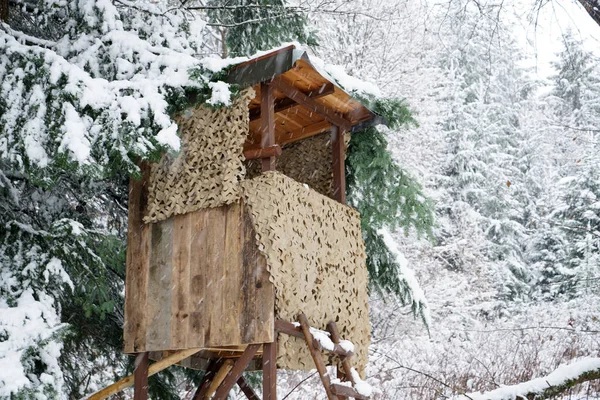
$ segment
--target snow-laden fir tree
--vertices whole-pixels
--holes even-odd
[[[77,398],[125,372],[128,360],[121,355],[122,312],[128,176],[137,172],[136,162],[140,157],[152,158],[164,150],[177,149],[179,141],[170,113],[185,100],[186,92],[195,91],[201,100],[210,99],[212,75],[195,56],[203,44],[203,20],[180,10],[150,4],[96,0],[67,2],[45,1],[11,3],[8,21],[0,26],[0,272],[0,398]],[[150,390],[162,389],[161,398],[169,398],[175,391],[159,378]]]
[[[521,115],[533,86],[519,65],[519,50],[507,31],[488,14],[491,10],[478,8],[473,4],[454,4],[450,7],[451,16],[446,37],[446,50],[440,61],[449,79],[448,100],[452,107],[443,126],[447,148],[442,170],[438,177],[440,196],[438,207],[440,224],[438,245],[443,259],[450,268],[459,270],[477,267],[472,272],[488,276],[499,289],[500,296],[512,298],[527,294],[532,276],[526,265],[525,254],[529,224],[535,211],[534,198],[541,189],[530,173],[535,159],[535,148],[529,132],[522,129]]]
[[[597,59],[585,49],[581,41],[570,31],[564,37],[564,49],[558,53],[558,60],[554,65],[558,73],[553,78],[554,88],[548,98],[549,108],[553,115],[553,122],[558,136],[556,153],[558,170],[556,186],[560,193],[548,216],[548,225],[554,234],[547,239],[550,247],[558,241],[561,245],[559,250],[550,254],[551,260],[541,272],[545,282],[544,292],[554,297],[561,295],[572,296],[583,291],[592,291],[597,289],[597,279],[600,274],[600,174],[599,170],[600,160],[598,127],[600,123],[600,105],[597,100],[600,96],[600,72]]]

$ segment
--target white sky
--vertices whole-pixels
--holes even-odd
[[[556,53],[563,48],[562,43],[562,37],[569,29],[584,41],[586,49],[600,56],[600,28],[579,4],[576,0],[550,0],[542,9],[539,14],[536,27],[531,10],[533,0],[515,0],[523,11],[520,19],[524,21],[521,30],[522,41],[526,42],[527,52],[532,59],[532,66],[536,67],[538,75],[542,78],[546,78],[553,73],[550,63],[554,58]]]

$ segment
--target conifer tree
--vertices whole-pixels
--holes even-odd
[[[282,42],[295,41],[309,45],[316,45],[316,36],[307,29],[305,16],[292,7],[288,6],[284,0],[211,0],[207,5],[214,8],[209,9],[208,15],[213,25],[220,27],[225,43],[222,56],[248,56],[260,50],[267,50],[279,46]]]
[[[557,74],[553,79],[554,89],[549,98],[558,132],[571,147],[568,152],[562,149],[565,158],[562,162],[558,185],[561,195],[551,211],[550,216],[555,238],[562,238],[564,245],[561,251],[561,259],[554,265],[549,265],[544,271],[544,275],[549,285],[546,291],[558,296],[573,296],[581,290],[590,291],[598,287],[596,281],[600,271],[600,219],[597,206],[600,193],[600,183],[597,128],[599,121],[600,106],[597,100],[600,95],[600,76],[596,61],[592,55],[584,49],[581,41],[576,39],[573,33],[569,32],[564,37],[564,49],[558,53]]]
[[[531,213],[535,210],[534,193],[540,190],[538,183],[530,175],[535,149],[528,133],[521,128],[520,114],[532,86],[517,65],[519,53],[508,33],[490,19],[480,15],[487,10],[456,4],[452,7],[454,13],[448,34],[449,46],[441,62],[451,81],[450,97],[452,111],[446,120],[444,128],[448,149],[442,173],[438,178],[442,196],[439,206],[440,220],[445,222],[440,231],[440,244],[446,253],[443,258],[457,269],[469,268],[470,260],[475,259],[492,261],[497,267],[484,273],[492,276],[502,295],[511,298],[527,295],[532,276],[526,265],[525,250]],[[470,256],[461,250],[472,247]]]

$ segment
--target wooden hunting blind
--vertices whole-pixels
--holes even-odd
[[[124,353],[139,354],[157,360],[170,360],[191,368],[204,369],[215,378],[227,363],[229,369],[210,393],[210,382],[203,382],[195,397],[199,399],[214,394],[220,399],[236,381],[245,391],[240,373],[246,369],[264,369],[264,398],[275,399],[275,368],[308,370],[315,367],[315,345],[308,326],[329,330],[336,345],[334,354],[352,357],[359,370],[366,365],[370,334],[368,310],[366,259],[358,212],[345,204],[345,147],[352,131],[384,121],[316,69],[304,52],[290,46],[231,67],[227,81],[244,88],[231,106],[215,109],[203,105],[176,115],[183,146],[176,156],[165,154],[160,162],[142,165],[142,179],[131,181],[130,189],[124,337]],[[340,336],[356,344],[355,351],[339,347]],[[327,394],[332,398],[346,389],[329,387]],[[300,312],[305,320],[294,326]],[[345,394],[363,399],[355,392]],[[331,356],[325,362],[336,362]]]

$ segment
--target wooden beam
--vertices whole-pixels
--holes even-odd
[[[250,160],[267,158],[280,156],[282,153],[282,149],[277,143],[269,147],[261,148],[249,149],[243,152],[243,154],[246,160]]]
[[[261,123],[261,138],[260,147],[264,149],[275,145],[275,128],[274,105],[274,90],[272,85],[262,82],[261,85],[261,116],[262,114]],[[275,164],[276,158],[272,156],[267,158],[262,158],[262,171],[268,171],[275,170]]]
[[[263,358],[262,362],[263,374],[263,400],[277,400],[277,368],[276,364],[277,358],[277,340],[271,343],[265,343],[263,346]],[[276,333],[274,337],[277,337]]]
[[[240,358],[235,363],[222,382],[217,389],[213,400],[226,400],[231,389],[236,383],[261,346],[260,344],[249,344]]]
[[[243,376],[240,376],[237,382],[237,384],[249,400],[261,400],[251,387],[249,385],[246,381]]]
[[[149,358],[148,360],[149,352],[143,352],[136,355],[134,363],[135,367],[134,372],[134,400],[148,400],[148,378]]]
[[[196,400],[201,399],[205,396],[216,373],[220,368],[223,363],[223,360],[210,360],[205,373],[195,393],[192,398],[192,400]]]
[[[347,381],[351,382],[353,387],[354,387],[356,383],[352,375],[351,370],[352,366],[349,357],[341,357],[341,361],[343,372],[338,369],[338,377],[343,381]],[[327,324],[327,330],[329,331],[332,341],[338,346],[341,340],[337,327],[336,322],[332,321]]]
[[[309,97],[279,75],[271,81],[271,85],[276,89],[299,104],[307,109],[320,115],[332,123],[341,127],[348,132],[351,128],[351,122],[347,120],[338,114],[332,109],[318,102],[314,99]]]
[[[332,393],[338,396],[342,396],[345,398],[349,397],[361,400],[369,400],[369,397],[364,396],[358,393],[354,388],[339,384],[331,384],[331,389]]]
[[[278,319],[275,322],[275,331],[299,338],[304,339],[304,334],[301,328],[296,326],[289,322]],[[338,344],[334,342],[335,346],[333,351],[328,351],[341,357],[351,357],[354,353],[347,351]],[[314,345],[316,349],[321,350],[322,348],[318,342],[314,341]]]
[[[331,384],[329,375],[320,353],[315,347],[313,343],[313,337],[310,331],[310,327],[307,319],[303,312],[298,315],[298,319],[310,352],[323,385],[326,393],[329,400],[338,400],[336,395],[333,394],[330,388]]]
[[[210,384],[206,392],[201,398],[193,400],[207,400],[211,398],[220,387],[231,371],[234,366],[235,362],[232,358],[225,360],[213,379]],[[217,398],[215,394],[215,399]]]
[[[286,144],[293,143],[298,141],[315,135],[321,133],[329,131],[331,129],[331,125],[328,120],[324,120],[310,125],[290,132],[284,133],[276,133],[276,143],[281,146]],[[253,144],[248,148],[244,151],[254,151],[260,149],[260,143],[256,144]],[[257,134],[260,135],[260,132]]]
[[[303,92],[307,97],[314,99],[323,97],[334,93],[335,89],[333,83],[328,82],[319,88],[308,92]],[[299,104],[288,97],[275,101],[274,110],[275,114],[286,110]],[[261,118],[261,111],[259,107],[253,109],[249,111],[249,116],[250,122]]]
[[[151,376],[174,364],[187,358],[200,351],[200,348],[196,348],[192,349],[187,349],[176,352],[165,358],[150,365],[148,369],[148,376]],[[134,375],[130,375],[90,396],[87,400],[103,400],[116,393],[134,384]]]
[[[346,193],[345,170],[345,155],[344,132],[342,128],[334,125],[331,130],[332,154],[333,185],[333,198],[337,201],[343,204],[346,204]]]

